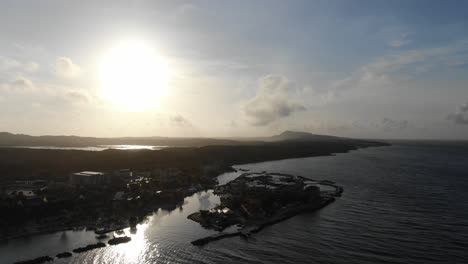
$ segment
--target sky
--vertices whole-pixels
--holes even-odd
[[[2,0],[0,4],[0,131],[37,135],[69,135],[115,137],[120,136],[183,136],[210,137],[265,136],[291,130],[358,138],[413,139],[468,139],[468,18],[468,1],[397,0],[393,1],[368,0],[286,1],[48,1]]]

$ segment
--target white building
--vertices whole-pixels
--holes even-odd
[[[69,179],[70,184],[77,185],[93,185],[104,184],[109,182],[109,176],[102,172],[86,171],[82,171],[84,172],[79,172],[70,174]]]

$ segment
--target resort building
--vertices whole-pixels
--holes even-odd
[[[110,181],[109,175],[106,174],[102,172],[86,171],[82,171],[84,172],[79,172],[70,174],[69,179],[70,184],[75,185],[96,185],[103,184],[111,182]]]

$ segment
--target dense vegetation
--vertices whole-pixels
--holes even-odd
[[[265,142],[252,145],[225,145],[198,147],[191,147],[169,148],[157,151],[145,150],[110,150],[100,151],[58,150],[15,148],[0,148],[0,181],[4,181],[20,179],[46,179],[65,180],[69,172],[85,170],[107,171],[121,168],[140,169],[149,169],[165,167],[175,167],[192,171],[197,171],[205,165],[216,163],[228,166],[235,164],[248,163],[282,159],[324,155],[345,152],[361,147],[384,145],[386,144],[367,141],[339,139],[341,140],[315,141],[297,141]]]

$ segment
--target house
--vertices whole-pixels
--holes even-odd
[[[17,196],[29,198],[35,197],[37,196],[35,190],[31,189],[10,189],[6,191],[6,195],[9,197],[17,197]]]
[[[114,209],[118,209],[117,208],[126,206],[127,202],[128,195],[124,192],[122,191],[120,191],[115,193],[113,198],[112,201],[112,205]]]
[[[5,193],[8,197],[14,197],[19,196],[23,197],[28,198],[36,197],[38,192],[47,188],[48,186],[46,181],[42,180],[37,180],[33,181],[17,181],[13,184],[6,186]]]
[[[165,186],[171,185],[177,182],[182,172],[180,169],[176,168],[166,168],[162,169],[157,169],[153,170],[152,175],[153,177],[160,185]]]
[[[119,201],[126,200],[127,198],[127,194],[126,196],[125,192],[121,191],[117,192],[116,192],[114,196],[113,201]]]
[[[114,175],[118,177],[127,178],[131,178],[133,176],[133,172],[129,169],[122,169],[114,171]]]

